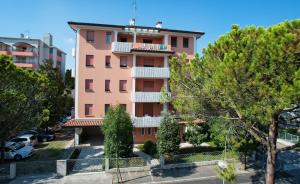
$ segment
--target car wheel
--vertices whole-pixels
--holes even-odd
[[[47,140],[47,138],[44,138],[43,137],[42,142],[46,142]]]
[[[22,158],[22,156],[20,155],[15,155],[14,158],[16,160],[21,160]]]

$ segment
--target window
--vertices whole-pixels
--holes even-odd
[[[120,56],[120,67],[125,68],[127,67],[127,56]]]
[[[177,37],[171,37],[171,47],[177,47]]]
[[[149,59],[145,60],[144,61],[144,67],[154,67],[154,64],[153,60]]]
[[[86,92],[90,92],[93,91],[93,79],[86,79],[85,82],[85,90]]]
[[[122,37],[120,40],[120,42],[127,42],[127,38],[126,37]]]
[[[91,104],[85,104],[85,115],[88,116],[92,116],[92,111],[93,105]]]
[[[106,115],[110,107],[110,104],[105,104],[105,113]]]
[[[156,135],[157,133],[157,128],[153,128],[153,134]]]
[[[94,42],[94,31],[87,31],[86,34],[86,38],[87,42]]]
[[[148,135],[151,135],[151,128],[147,128],[147,131]]]
[[[105,91],[108,92],[110,91],[110,80],[105,80]]]
[[[189,46],[189,38],[183,38],[183,48],[188,48]]]
[[[92,55],[86,55],[86,66],[89,67],[93,67],[94,65],[94,56]]]
[[[153,92],[154,90],[154,81],[149,81],[145,80],[144,83],[144,90],[142,91],[147,92]]]
[[[110,32],[106,32],[106,44],[111,44],[112,38],[112,33]]]
[[[152,43],[152,40],[150,39],[143,39],[143,43]]]
[[[143,136],[145,133],[145,129],[143,128],[141,128],[141,135]]]
[[[105,66],[106,68],[110,68],[111,66],[111,61],[110,63],[111,56],[106,56],[105,59]]]
[[[126,106],[128,105],[124,104],[120,104],[120,105],[126,112]]]
[[[127,83],[127,81],[125,80],[120,80],[119,83],[119,90],[122,91],[127,91],[126,87]]]

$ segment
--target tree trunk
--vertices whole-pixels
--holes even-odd
[[[244,151],[243,155],[243,159],[242,170],[246,170],[247,168],[247,151]]]
[[[272,118],[272,122],[269,128],[267,147],[267,157],[266,176],[266,184],[274,184],[275,182],[275,171],[276,167],[275,163],[276,159],[276,143],[277,137],[278,119],[278,114],[274,114]]]

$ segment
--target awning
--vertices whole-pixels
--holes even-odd
[[[99,126],[103,124],[103,119],[72,119],[68,121],[62,126],[65,127],[94,127]]]

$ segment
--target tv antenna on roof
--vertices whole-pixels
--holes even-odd
[[[129,25],[133,25],[134,27],[136,18],[137,5],[136,0],[133,0],[132,7],[133,5],[133,12],[132,17],[129,22]]]

